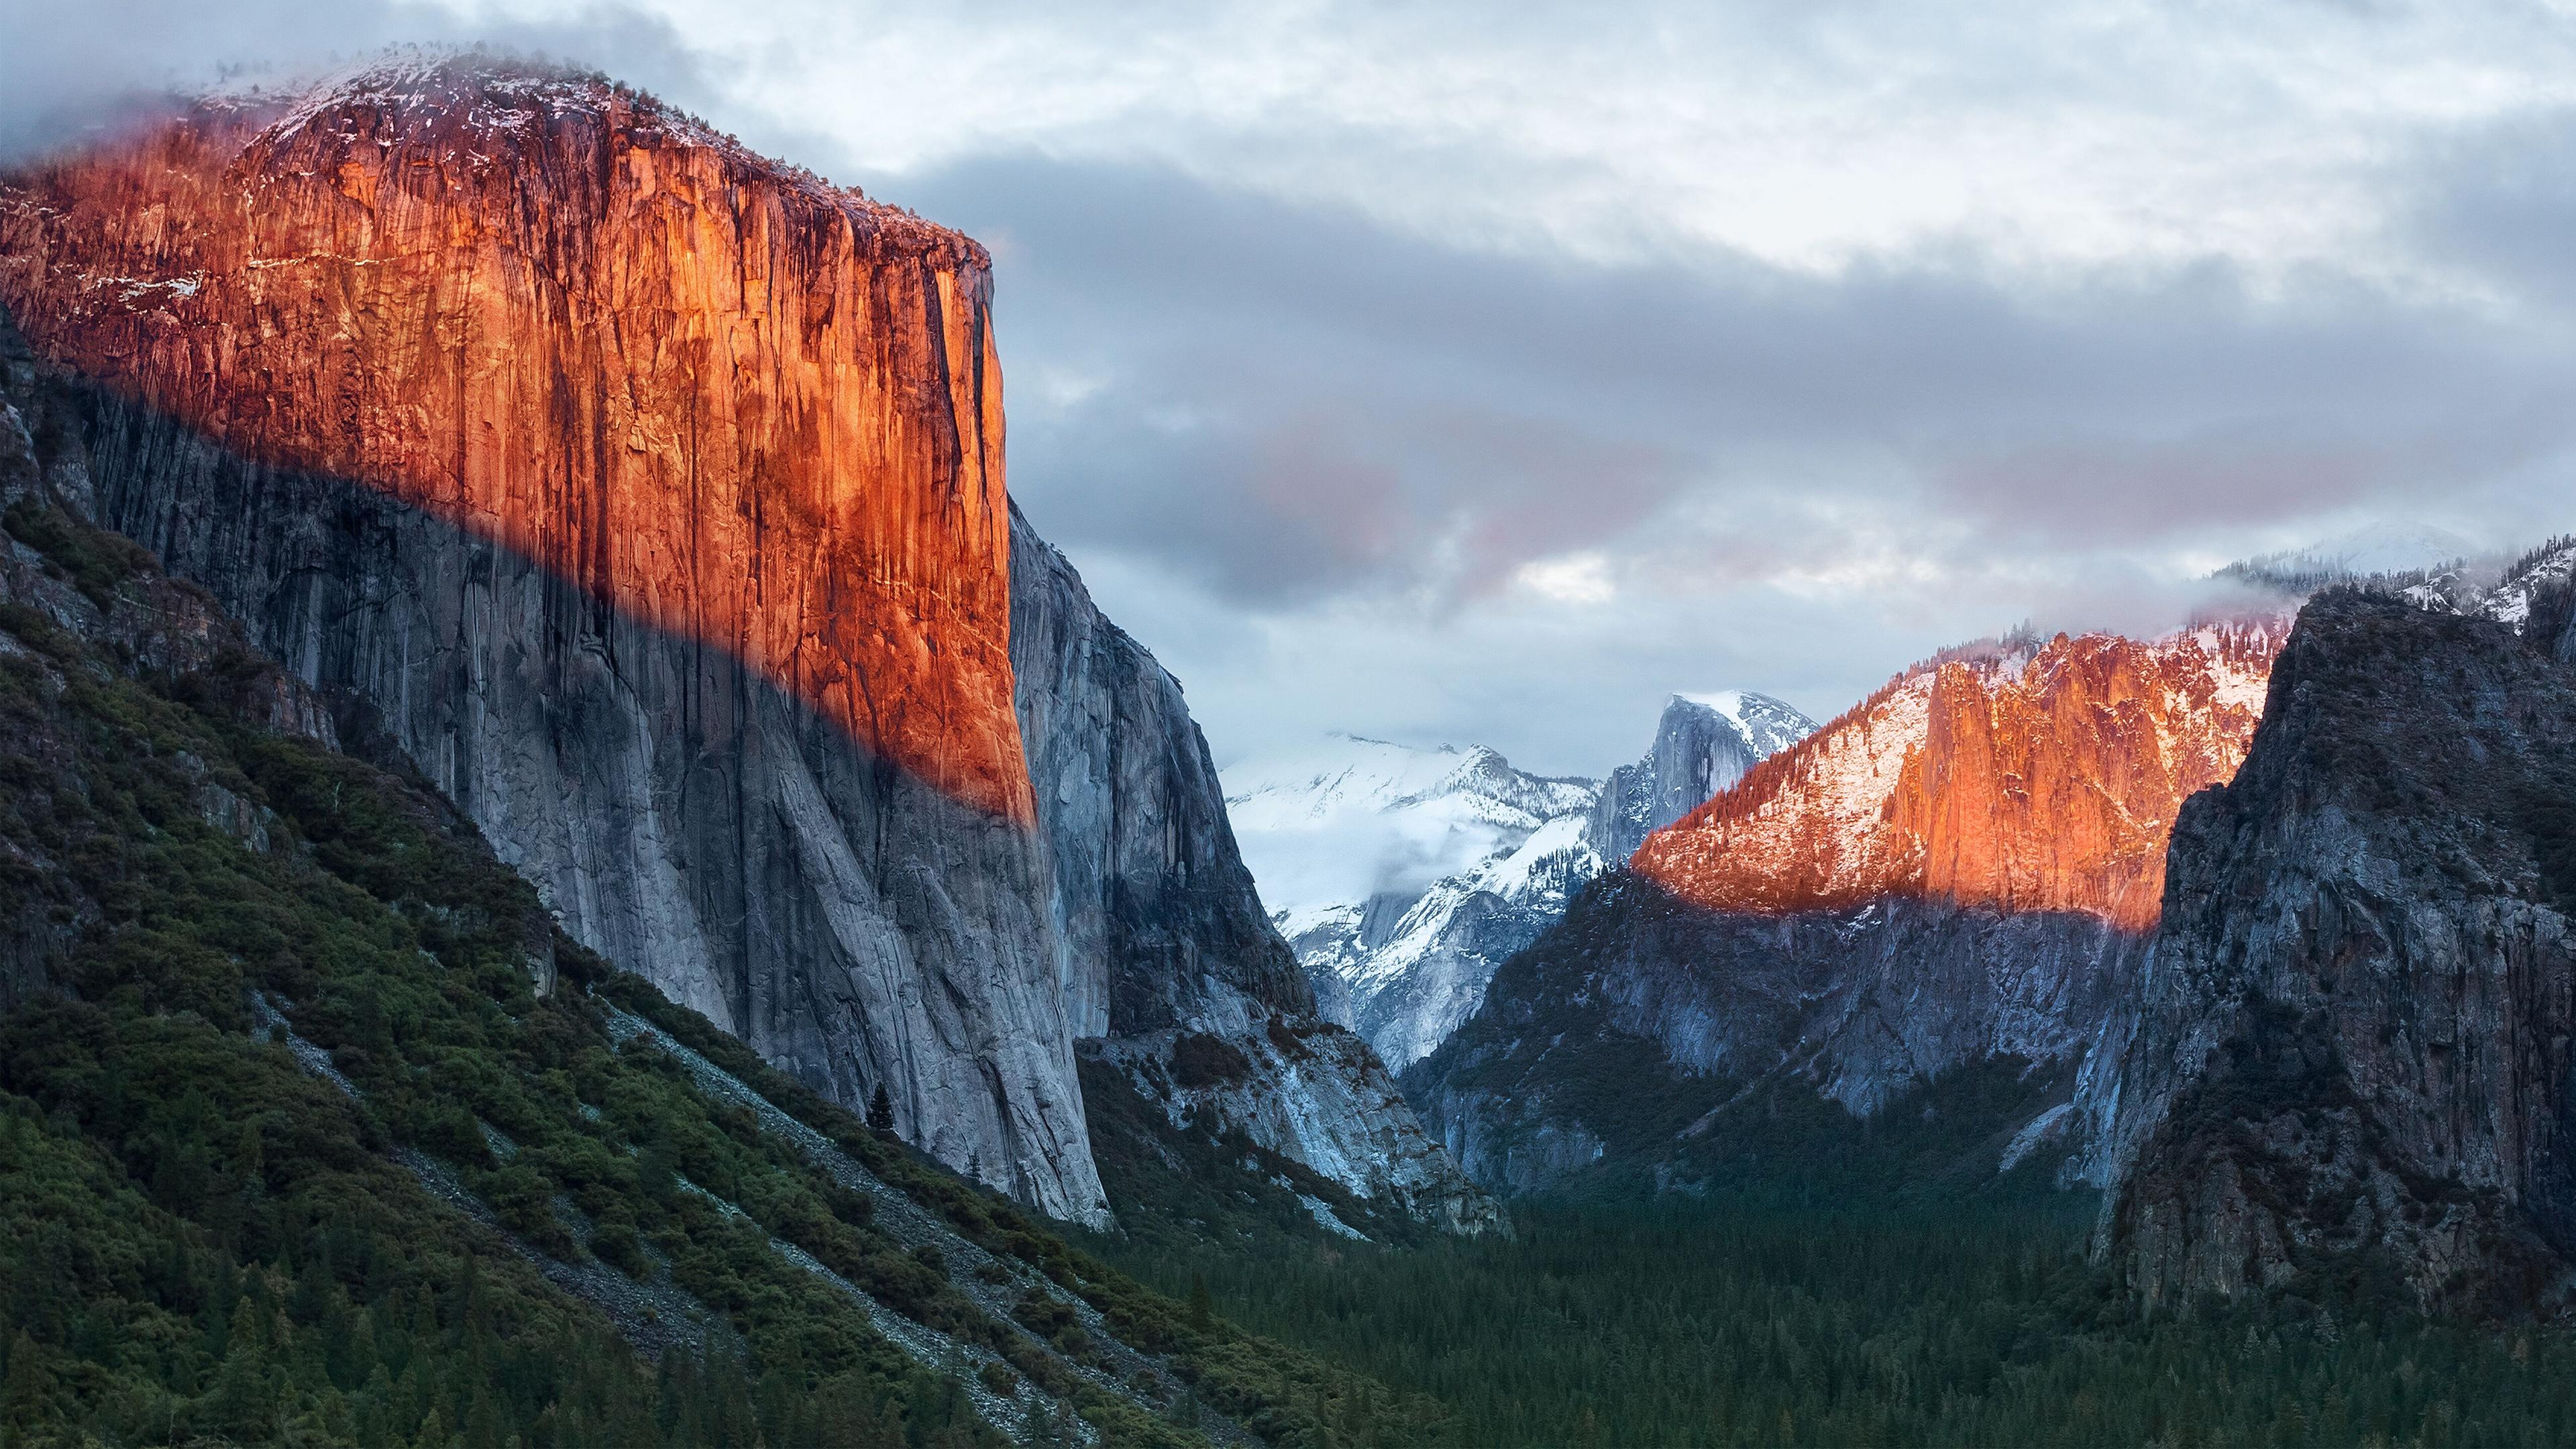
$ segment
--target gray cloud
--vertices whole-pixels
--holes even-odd
[[[1951,246],[1825,275],[1786,272],[1721,252],[1654,265],[1600,266],[1443,246],[1346,211],[1285,203],[1155,169],[1014,158],[877,181],[876,188],[995,245],[1016,488],[1039,525],[1109,583],[1102,596],[1184,675],[1222,753],[1329,727],[1496,742],[1547,769],[1602,769],[1633,749],[1664,690],[1742,684],[1829,714],[1915,656],[2029,618],[2049,627],[2166,628],[2204,599],[2194,570],[2373,515],[2431,518],[2502,544],[2523,535],[2576,454],[2576,337],[2530,313],[2314,269],[2260,283],[2229,264],[2095,266],[2032,277]],[[1540,620],[1508,584],[1524,566],[1595,552],[1617,598]]]
[[[1922,510],[1987,537],[2065,547],[2183,543],[2359,504],[2424,505],[2459,485],[2564,453],[2570,438],[2566,335],[2324,276],[2262,296],[2224,267],[2105,269],[2014,290],[1999,269],[1944,255],[1820,279],[1715,256],[1695,266],[1605,268],[1494,257],[1153,172],[998,161],[898,183],[901,198],[997,242],[1021,487],[1071,541],[1152,552],[1243,600],[1273,602],[1364,584],[1482,586],[1532,560],[1613,541],[1688,499],[1706,516],[1780,514],[1779,492],[1876,514]]]

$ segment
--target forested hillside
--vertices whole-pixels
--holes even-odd
[[[768,1068],[739,1043],[568,940],[462,817],[422,784],[364,762],[366,719],[330,713],[245,645],[202,596],[157,574],[148,555],[57,507],[42,480],[64,440],[37,399],[20,396],[34,427],[0,439],[9,553],[0,564],[0,918],[11,922],[0,1033],[0,1442],[299,1442],[375,1445],[948,1445],[1085,1440],[1127,1444],[1415,1442],[1439,1437],[1440,1411],[1137,1287],[1022,1214]]]

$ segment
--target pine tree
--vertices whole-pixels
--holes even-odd
[[[869,1128],[882,1136],[891,1135],[895,1126],[893,1108],[885,1085],[881,1081],[875,1088],[867,1108],[865,1120]]]
[[[1212,1299],[1204,1273],[1193,1272],[1188,1301],[1189,1324],[1194,1330],[1205,1331],[1210,1327],[1212,1318]]]

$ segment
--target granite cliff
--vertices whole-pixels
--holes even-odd
[[[2013,911],[2070,911],[2099,915],[2133,931],[2153,926],[2160,896],[2167,834],[2183,799],[2234,774],[2259,715],[2268,662],[2281,643],[2278,625],[2208,626],[2150,642],[2101,633],[1971,647],[1916,667],[1642,845],[1632,867],[1681,897],[1715,910],[1777,912],[1853,906],[1890,895],[1949,900]]]
[[[1380,1206],[1458,1230],[1479,1230],[1495,1221],[1494,1209],[1430,1140],[1368,1044],[1319,1016],[1314,992],[1291,949],[1267,916],[1237,847],[1218,774],[1177,682],[1140,644],[1100,613],[1075,570],[1013,511],[1012,654],[1037,816],[1053,864],[1051,900],[1070,1015],[1088,1061],[1111,1072],[1177,1129],[1187,1124],[1220,1136],[1233,1133]]]
[[[2433,612],[2385,595],[2331,592],[2309,603],[2274,672],[2263,723],[2234,782],[2193,799],[2175,830],[2162,929],[2144,971],[2136,1019],[2117,1023],[2082,1105],[2100,1120],[2105,1178],[2116,1184],[2100,1243],[2152,1303],[2206,1289],[2228,1294],[2376,1262],[2423,1307],[2499,1312],[2565,1311],[2576,1283],[2576,1151],[2569,1043],[2576,1035],[2576,946],[2567,925],[2576,904],[2576,706],[2564,584],[2538,598],[2521,637],[2509,625]]]
[[[354,736],[378,734],[467,812],[578,938],[728,1028],[808,1084],[852,1105],[887,1085],[901,1130],[943,1159],[1062,1217],[1106,1217],[1086,1133],[1008,662],[1010,536],[984,254],[968,240],[754,157],[652,102],[592,77],[447,59],[368,66],[292,98],[208,100],[159,130],[0,180],[0,298],[60,378],[85,481],[72,501],[202,585],[298,678],[347,703]]]
[[[1613,866],[1625,863],[1651,834],[1677,822],[1717,794],[1734,786],[1752,767],[1814,733],[1816,724],[1793,707],[1764,695],[1740,690],[1701,695],[1673,695],[1666,704],[1647,752],[1636,763],[1614,770],[1605,782],[1589,825],[1588,835],[1600,859]]]
[[[1251,1057],[1214,1117],[1352,1190],[1460,1223],[1481,1211],[1362,1043],[1317,1044],[1312,996],[1237,859],[1206,750],[1172,679],[1095,609],[1069,565],[1019,521],[1006,496],[987,257],[969,240],[762,158],[653,101],[590,75],[476,57],[405,56],[360,66],[295,95],[208,97],[160,128],[0,178],[0,302],[24,324],[67,429],[64,503],[157,550],[332,706],[352,743],[417,768],[467,813],[578,939],[714,1019],[805,1082],[855,1107],[886,1086],[899,1131],[944,1160],[1057,1215],[1106,1222],[1073,1045],[1085,1037],[1147,1087],[1183,1034],[1217,1032]]]

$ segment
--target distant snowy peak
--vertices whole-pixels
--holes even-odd
[[[1811,734],[1818,726],[1801,712],[1778,700],[1758,693],[1730,690],[1704,694],[1682,693],[1672,696],[1676,701],[1708,709],[1732,725],[1750,751],[1763,758]]]
[[[1264,823],[1283,823],[1287,816],[1322,818],[1353,810],[1385,812],[1448,797],[1465,797],[1485,801],[1530,816],[1532,823],[1590,802],[1597,790],[1595,781],[1535,776],[1514,768],[1502,754],[1482,745],[1418,747],[1337,732],[1318,748],[1247,762],[1223,772],[1229,806],[1255,808]]]
[[[1437,881],[1465,875],[1512,851],[1553,818],[1590,809],[1599,786],[1587,780],[1540,777],[1518,769],[1487,747],[1416,747],[1350,735],[1334,735],[1315,748],[1240,764],[1223,773],[1228,809],[1240,846],[1266,903],[1292,937],[1326,913],[1386,894],[1418,895]]]
[[[1675,822],[1704,801],[1735,783],[1753,765],[1813,734],[1817,726],[1797,709],[1769,696],[1743,691],[1676,694],[1669,699],[1648,752],[1635,764],[1617,769],[1603,786],[1586,831],[1592,847],[1606,864],[1623,864],[1651,833]]]
[[[1649,830],[1678,818],[1768,756],[1806,737],[1816,727],[1794,708],[1763,694],[1723,691],[1670,696],[1647,754],[1608,783],[1531,775],[1485,746],[1418,748],[1341,734],[1308,751],[1241,764],[1223,775],[1228,805],[1243,856],[1329,1014],[1366,1037],[1389,1066],[1399,1070],[1431,1052],[1477,1009],[1496,968],[1562,917],[1576,891],[1626,858]]]
[[[1354,735],[1334,734],[1321,747],[1240,764],[1222,773],[1229,806],[1253,805],[1272,815],[1285,811],[1319,818],[1350,809],[1383,810],[1429,791],[1463,765],[1461,752],[1450,746],[1422,749]]]

